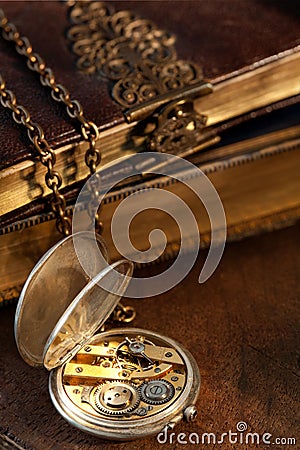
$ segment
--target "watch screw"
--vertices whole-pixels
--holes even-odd
[[[147,413],[147,409],[143,407],[141,407],[137,409],[135,413],[136,414],[139,416],[145,416]]]
[[[158,367],[154,369],[154,372],[157,373],[161,372],[161,369]]]
[[[172,355],[172,353],[170,352],[166,352],[165,355],[165,357],[171,357]]]
[[[128,371],[124,370],[120,372],[119,373],[118,375],[123,378],[125,378],[129,377],[130,373]]]
[[[191,422],[195,420],[197,415],[197,410],[195,406],[196,405],[189,405],[184,411],[184,418],[187,422]]]
[[[73,392],[75,394],[79,394],[80,392],[80,390],[78,389],[74,389]]]
[[[83,369],[82,367],[78,367],[74,370],[78,373],[80,373],[84,370]]]
[[[91,347],[88,346],[84,348],[85,353],[86,352],[90,352],[91,351]]]
[[[177,376],[173,376],[172,378],[171,376],[171,381],[175,382],[178,381],[178,377]]]

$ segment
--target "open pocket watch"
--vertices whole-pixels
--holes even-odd
[[[46,253],[31,272],[25,284],[18,303],[15,321],[15,337],[20,354],[27,363],[33,366],[44,366],[50,371],[49,388],[51,399],[58,412],[72,425],[84,431],[105,439],[128,440],[155,434],[172,427],[183,418],[189,421],[196,417],[195,402],[199,393],[200,377],[197,365],[191,354],[174,341],[157,333],[135,328],[113,329],[95,334],[116,308],[120,298],[125,292],[133,270],[132,262],[125,260],[103,266],[95,251],[95,235],[89,232],[80,232],[63,239]],[[96,275],[91,279],[87,276],[78,259],[74,246],[74,239],[81,240],[90,265]],[[106,247],[101,237],[96,236],[97,245],[107,261]],[[115,276],[116,271],[124,276]],[[113,285],[113,294],[109,289]]]

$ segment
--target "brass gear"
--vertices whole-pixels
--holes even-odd
[[[144,382],[139,388],[139,391],[141,398],[145,403],[153,405],[160,405],[166,403],[172,399],[175,393],[175,389],[173,385],[169,381],[162,379],[156,379],[148,382]]]
[[[94,403],[97,410],[105,414],[116,416],[128,414],[134,410],[140,404],[140,396],[139,392],[133,384],[125,381],[121,381],[113,380],[102,384],[97,387],[93,395],[94,397]]]

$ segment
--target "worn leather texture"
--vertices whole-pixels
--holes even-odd
[[[294,1],[232,0],[202,0],[200,1],[131,1],[112,2],[116,9],[130,9],[142,17],[152,20],[160,27],[177,35],[176,49],[180,59],[191,60],[203,67],[205,77],[213,81],[220,80],[235,71],[239,73],[247,70],[250,64],[300,44],[299,31],[299,11],[294,5]],[[69,26],[67,6],[61,2],[3,1],[1,5],[10,20],[14,22],[21,32],[29,37],[35,50],[39,52],[54,71],[59,82],[66,85],[73,97],[78,99],[83,105],[86,116],[90,118],[102,129],[113,126],[124,121],[121,107],[111,99],[107,82],[98,76],[85,76],[76,69],[75,58],[69,49],[65,34]],[[63,106],[54,102],[45,88],[40,85],[38,75],[29,71],[23,58],[16,53],[12,45],[0,38],[0,48],[1,72],[7,81],[7,87],[12,89],[17,95],[18,101],[31,111],[33,119],[41,124],[50,143],[56,148],[66,143],[79,139],[78,125],[68,117]],[[33,157],[34,152],[25,131],[12,121],[11,112],[0,107],[0,169]]]
[[[110,97],[106,82],[98,78],[85,76],[76,70],[74,56],[69,50],[65,34],[69,25],[68,21],[67,8],[62,2],[4,2],[0,5],[10,20],[15,24],[22,34],[28,36],[35,50],[40,53],[47,63],[53,70],[59,82],[66,86],[73,98],[77,99],[82,103],[86,117],[90,118],[102,128],[108,127],[123,120],[121,109]],[[78,140],[80,136],[77,123],[68,117],[64,105],[54,102],[48,90],[40,84],[38,75],[28,69],[24,58],[17,54],[12,43],[8,43],[1,38],[0,43],[1,72],[7,83],[7,88],[13,90],[17,96],[18,102],[28,108],[34,121],[40,123],[45,132],[45,136],[54,147],[58,147],[65,143]],[[0,169],[32,157],[34,151],[23,128],[13,122],[10,111],[6,110],[1,105],[0,114],[1,133],[0,138]]]
[[[177,35],[176,48],[181,59],[190,59],[202,66],[206,78],[212,80],[221,79],[233,72],[247,70],[247,66],[265,58],[300,44],[299,24],[300,14],[299,6],[292,0],[283,1],[277,0],[219,0],[157,1],[151,2],[135,0],[137,1],[114,1],[113,4],[116,8],[131,9],[141,16],[146,17],[153,21],[160,27]]]
[[[234,433],[238,422],[245,421],[248,427],[247,432],[272,434],[271,443],[278,437],[295,438],[298,445],[272,445],[243,443],[235,447],[244,450],[255,448],[294,449],[299,448],[299,397],[300,393],[299,320],[300,271],[298,250],[299,238],[299,226],[239,242],[228,244],[218,269],[206,283],[199,285],[198,278],[204,259],[204,252],[189,275],[177,286],[168,292],[152,298],[141,300],[126,300],[124,304],[130,304],[137,308],[137,317],[132,325],[138,327],[155,331],[177,340],[193,353],[201,372],[202,384],[197,405],[199,413],[196,422],[178,424],[173,430],[176,434],[185,433],[187,441],[190,433],[199,433],[200,444],[179,444],[176,439],[163,445],[158,443],[155,436],[136,441],[119,443],[104,441],[85,434],[68,425],[56,411],[49,397],[47,371],[28,366],[19,355],[14,341],[13,330],[14,308],[5,308],[0,314],[0,449],[2,436],[4,448],[34,450],[143,450],[206,449],[231,450],[235,445],[230,444],[228,438],[221,444],[201,444],[201,434],[206,433],[217,433],[219,437],[230,430]],[[147,277],[163,271],[167,266],[163,265],[148,266],[136,275]]]

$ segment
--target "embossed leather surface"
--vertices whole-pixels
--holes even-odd
[[[299,11],[293,1],[231,0],[202,0],[200,1],[129,1],[111,2],[116,9],[131,9],[142,17],[152,20],[161,28],[169,30],[177,35],[176,49],[180,59],[190,59],[202,66],[206,77],[212,80],[220,79],[230,72],[244,70],[249,64],[300,44],[299,27]],[[75,66],[75,57],[69,50],[65,34],[69,25],[67,7],[61,2],[6,1],[1,4],[9,19],[15,23],[22,34],[28,35],[34,47],[53,69],[59,81],[66,85],[73,96],[81,102],[87,115],[102,128],[110,127],[124,120],[120,106],[111,99],[106,81],[94,76],[89,77],[78,72]],[[26,67],[26,63],[15,51],[12,44],[0,39],[0,49],[1,71],[7,82],[7,87],[16,92],[19,101],[32,112],[33,119],[41,124],[49,141],[55,146],[78,139],[78,128],[65,113],[63,105],[55,104],[46,89],[41,87],[37,74],[31,73]],[[10,112],[0,107],[0,168],[6,167],[31,157],[33,150],[29,142],[25,131],[13,122]]]

